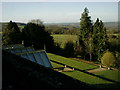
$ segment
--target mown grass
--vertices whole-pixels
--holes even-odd
[[[114,89],[112,88],[118,88],[116,89],[120,88],[119,84],[113,83],[115,82],[108,81],[98,77],[87,74],[79,71],[73,71],[71,72],[61,72],[64,74],[74,78],[83,82],[94,86],[100,88],[105,88],[103,89],[107,88],[105,89],[112,89],[110,88]]]
[[[92,75],[84,72],[80,71],[79,70],[84,70],[88,71],[86,70],[96,68],[98,67],[93,65],[88,64],[78,61],[77,61],[67,58],[57,55],[49,53],[47,53],[48,56],[50,60],[55,61],[60,63],[65,64],[72,67],[79,69],[77,70],[66,72],[61,72],[64,74],[74,78],[81,81],[94,86],[96,87],[103,88],[118,88],[116,89],[120,88],[119,84],[114,82],[113,81],[115,81],[120,82],[119,78],[120,72],[118,73],[117,71],[109,70],[98,72]],[[52,63],[53,68],[63,67],[64,66],[53,62]],[[104,78],[99,78],[102,77]],[[110,81],[111,79],[112,81]],[[104,79],[105,78],[107,79]],[[108,79],[110,80],[107,80]]]
[[[78,36],[76,35],[72,35],[58,34],[59,35],[55,34],[57,35],[52,35],[54,39],[55,42],[60,44],[61,48],[64,48],[65,44],[70,41],[71,43],[72,41],[75,45],[76,41],[78,41]]]
[[[105,70],[107,71],[103,71],[94,73],[95,75],[99,75],[99,76],[107,78],[115,81],[120,82],[120,72],[111,70]]]
[[[61,72],[76,79],[89,84],[101,84],[105,83],[108,84],[113,83],[108,81],[107,81],[103,79],[90,75],[79,71],[75,71],[71,72]]]
[[[52,62],[51,63],[53,67],[54,68],[65,67],[63,65]]]
[[[67,58],[57,55],[49,53],[47,53],[48,56],[50,60],[51,60],[64,64],[78,69],[83,70],[87,70],[95,68],[99,67],[97,66],[96,66],[88,64],[78,61],[77,61]]]

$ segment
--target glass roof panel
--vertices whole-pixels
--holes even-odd
[[[39,64],[44,66],[44,64],[39,54],[40,53],[34,53],[35,58],[38,64]]]
[[[32,54],[34,53],[29,53],[28,56],[31,61],[36,62],[35,59],[34,55]]]
[[[26,58],[24,59],[29,59],[27,54],[22,54],[21,57]]]
[[[46,67],[51,67],[50,61],[49,60],[45,52],[41,52],[39,53]]]
[[[34,49],[32,48],[27,48],[27,51],[34,51]]]

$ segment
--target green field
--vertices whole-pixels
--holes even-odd
[[[79,41],[79,37],[76,35],[72,35],[58,34],[54,34],[56,35],[52,35],[54,39],[55,42],[60,44],[61,48],[64,48],[65,44],[69,41],[73,42],[75,45],[77,40],[78,41]],[[114,36],[119,37],[120,35],[120,34],[108,34],[109,39],[107,40],[111,43],[116,44],[117,43],[118,45],[118,39],[112,38],[109,37]]]
[[[55,34],[57,35],[52,35],[54,39],[55,42],[60,44],[61,47],[64,48],[65,44],[69,41],[73,42],[75,44],[77,40],[78,42],[78,36],[76,35],[70,35],[58,34],[59,35]]]
[[[86,73],[85,73],[86,71],[91,69],[98,68],[98,66],[96,66],[84,63],[83,62],[74,60],[67,58],[57,55],[49,53],[47,53],[48,56],[51,61],[53,61],[61,63],[66,65],[69,66],[79,69],[77,70],[76,70],[68,72],[62,72],[62,73],[74,78],[81,81],[94,86],[102,88],[120,88],[119,84],[120,82],[120,77],[119,79],[120,72],[115,71],[111,70],[108,70],[95,73],[91,75],[92,74]],[[64,67],[63,65],[56,63],[52,62],[52,64],[53,68]],[[80,71],[80,70],[84,70],[85,71]]]

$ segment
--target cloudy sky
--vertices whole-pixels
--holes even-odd
[[[118,3],[116,2],[9,2],[5,1],[7,2],[2,2],[2,21],[9,21],[11,20],[17,22],[22,22],[26,23],[32,19],[40,19],[45,23],[62,23],[79,22],[80,20],[81,13],[82,13],[85,7],[87,7],[90,13],[88,14],[91,16],[91,20],[95,21],[97,19],[95,18],[100,18],[102,21],[107,22],[114,21],[118,21]]]

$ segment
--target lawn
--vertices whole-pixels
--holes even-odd
[[[94,86],[96,87],[103,88],[107,88],[105,89],[110,88],[118,88],[116,89],[120,88],[119,84],[113,83],[115,82],[108,81],[104,79],[94,76],[88,74],[78,71],[74,71],[70,72],[61,72],[64,74],[74,78],[81,81]]]
[[[63,67],[65,66],[52,62],[51,63],[54,69],[55,68]]]
[[[55,42],[60,44],[61,48],[64,48],[65,44],[69,41],[73,42],[75,45],[76,41],[78,41],[78,36],[76,35],[68,35],[64,34],[66,35],[62,34],[55,35],[57,34],[53,35],[52,35],[54,39]]]
[[[88,70],[93,69],[99,67],[97,66],[96,66],[88,64],[78,61],[67,58],[57,55],[49,53],[47,53],[48,56],[50,60],[52,60],[66,65],[69,66],[82,70]]]
[[[78,71],[75,71],[71,72],[61,72],[76,79],[91,85],[101,84],[105,83],[106,84],[113,84],[113,82],[110,82],[105,80],[91,75]]]
[[[99,75],[99,76],[107,78],[115,81],[120,82],[120,72],[111,70],[106,70],[108,71],[103,71],[94,73],[95,75]]]
[[[117,77],[120,75],[120,71],[119,74],[117,71],[109,70],[99,72],[92,74],[86,73],[81,71],[78,70],[86,70],[84,71],[86,71],[90,69],[99,68],[96,66],[88,64],[78,61],[67,58],[57,55],[49,53],[47,53],[48,56],[50,60],[55,61],[60,63],[65,64],[72,67],[79,69],[77,70],[66,72],[60,72],[62,73],[76,79],[91,85],[102,88],[118,88],[116,89],[120,88],[119,83],[115,83],[118,82],[120,82],[119,78]],[[53,68],[64,67],[63,65],[52,62],[52,64]],[[104,78],[101,78],[102,77]],[[114,82],[115,81],[117,82]]]

